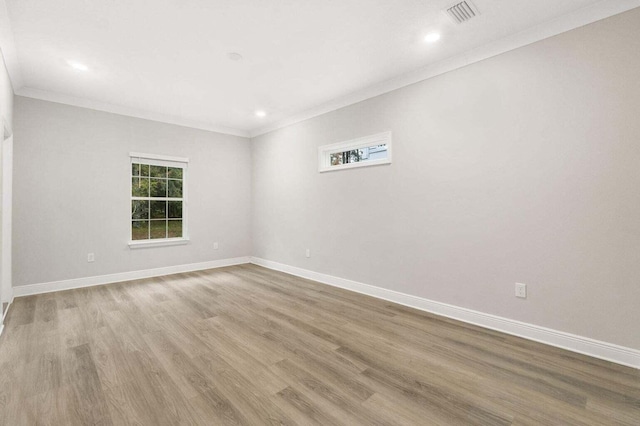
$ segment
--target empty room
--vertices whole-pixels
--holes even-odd
[[[640,0],[129,0],[0,0],[0,425],[640,425]]]

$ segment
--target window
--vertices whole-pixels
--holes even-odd
[[[131,236],[129,246],[134,247],[161,245],[182,244],[187,242],[186,187],[188,159],[147,154],[131,153],[131,224]]]
[[[322,172],[351,168],[384,164],[391,164],[391,131],[374,135],[352,140],[319,147],[319,171]]]

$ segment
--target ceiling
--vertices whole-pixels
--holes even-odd
[[[457,1],[429,0],[19,0],[0,0],[5,28],[1,41],[16,93],[120,113],[242,135],[252,135],[408,84],[448,69],[468,63],[471,57],[483,58],[630,8],[634,1],[554,0],[473,0],[481,15],[462,25],[455,24],[441,11]],[[429,32],[439,32],[442,38],[433,44],[423,41]],[[86,65],[87,71],[75,70],[68,61]],[[230,51],[242,54],[242,61],[229,60]],[[265,110],[266,117],[256,117],[256,110]]]

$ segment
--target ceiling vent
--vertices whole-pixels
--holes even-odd
[[[446,9],[445,12],[453,22],[457,24],[461,24],[466,22],[470,20],[479,15],[479,10],[468,0],[466,0],[455,4]]]

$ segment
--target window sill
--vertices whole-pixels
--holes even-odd
[[[189,243],[189,238],[180,238],[178,239],[168,239],[150,240],[130,241],[128,244],[130,249],[135,249],[157,247],[169,246],[180,245],[184,245]]]

